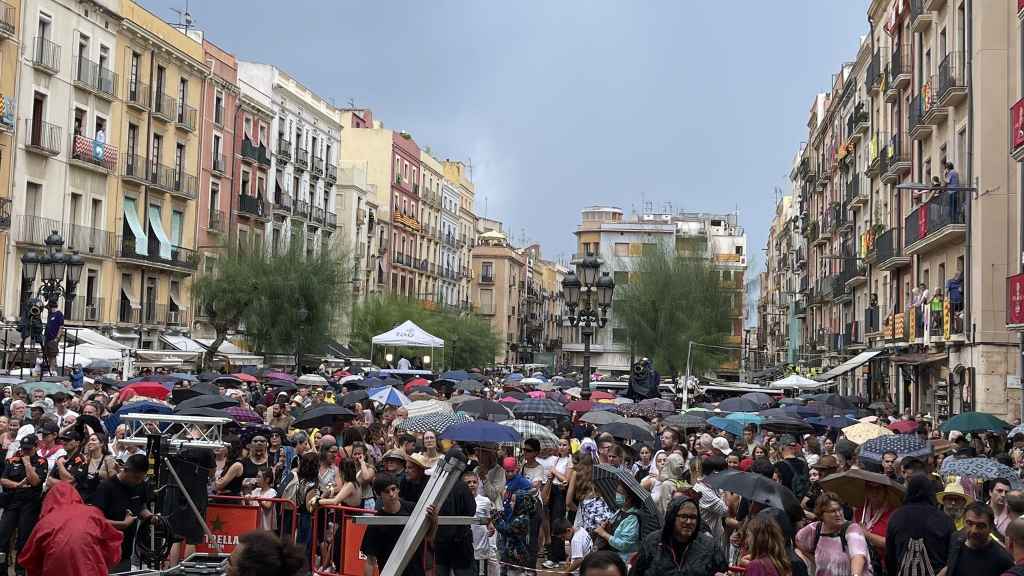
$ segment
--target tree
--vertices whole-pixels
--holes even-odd
[[[212,272],[199,277],[193,285],[193,292],[200,307],[207,315],[217,335],[204,359],[204,364],[209,365],[229,332],[243,326],[258,352],[280,352],[295,353],[319,351],[331,337],[331,333],[340,313],[347,313],[351,290],[351,270],[345,250],[335,245],[327,245],[314,255],[303,254],[300,247],[293,247],[285,254],[270,256],[249,251],[225,248],[218,257]]]
[[[369,297],[354,308],[353,315],[351,343],[356,353],[369,358],[372,337],[391,329],[409,319],[428,332],[445,340],[445,364],[450,367],[462,368],[481,367],[493,362],[498,349],[498,339],[487,320],[478,316],[466,313],[460,314],[439,310],[432,310],[411,299],[391,296]],[[400,355],[411,357],[424,354],[422,349],[400,349],[395,350],[396,358]],[[381,349],[379,356],[384,355]]]
[[[632,347],[640,353],[650,358],[660,372],[676,376],[685,368],[690,341],[709,346],[723,346],[731,330],[732,295],[723,287],[719,273],[706,260],[679,256],[662,247],[645,251],[631,267],[628,283],[616,285],[616,298],[613,304],[614,316],[621,327],[625,328]],[[692,371],[698,373],[717,367],[725,357],[720,349],[694,347],[690,362]]]

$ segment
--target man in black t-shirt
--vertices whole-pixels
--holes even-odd
[[[797,475],[801,476],[806,480],[802,483],[804,487],[809,486],[809,470],[806,461],[799,457],[800,451],[799,445],[795,437],[789,434],[785,434],[780,437],[779,443],[782,451],[783,459],[775,464],[775,469],[778,474],[781,484],[794,491],[794,479]],[[802,498],[805,494],[796,494],[798,498]],[[802,491],[806,494],[806,489]]]
[[[144,483],[148,468],[148,460],[145,454],[135,454],[129,457],[121,471],[115,476],[101,483],[93,497],[93,505],[100,509],[113,526],[124,533],[121,561],[109,572],[114,573],[130,570],[136,530],[135,522],[139,519],[147,523],[154,515],[145,508],[145,490]]]
[[[946,576],[998,576],[1013,566],[1014,562],[1009,552],[991,537],[995,519],[994,511],[987,504],[976,502],[968,506],[964,513],[964,529],[954,535],[951,545],[946,570]]]
[[[368,526],[364,534],[360,550],[367,558],[364,564],[364,576],[374,576],[375,571],[383,570],[406,525]],[[394,477],[385,474],[375,477],[374,488],[378,504],[377,509],[377,516],[411,516],[415,507],[414,503],[400,498],[398,484]],[[431,505],[428,509],[428,531],[401,576],[426,576],[424,561],[424,553],[427,543],[433,541],[437,526],[437,512]]]

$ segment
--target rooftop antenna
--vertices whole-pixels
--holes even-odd
[[[355,103],[354,99],[350,97],[349,99],[348,97],[348,107],[351,109],[355,109]]]
[[[467,160],[467,170],[469,175],[469,179],[471,183],[473,180],[473,164],[472,159],[470,156]]]
[[[172,8],[171,10],[177,14],[179,19],[177,25],[182,28],[187,35],[190,28],[196,23],[192,16],[189,7],[189,0],[185,0],[185,9],[181,10]]]

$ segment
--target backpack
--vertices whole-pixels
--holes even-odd
[[[806,495],[810,488],[809,475],[799,473],[801,472],[784,458],[780,461],[785,464],[792,474],[791,486],[791,490],[799,501]]]
[[[851,522],[844,522],[841,528],[838,536],[840,540],[843,553],[848,555],[848,547],[846,537],[846,535]],[[819,521],[815,529],[815,533],[813,547],[816,551],[821,535],[823,523]]]
[[[896,576],[934,576],[935,572],[931,564],[923,539],[910,539],[900,562],[899,570]]]

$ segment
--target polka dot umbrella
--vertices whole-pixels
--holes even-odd
[[[896,434],[876,437],[866,441],[861,445],[860,458],[881,464],[883,453],[892,452],[901,457],[911,456],[916,457],[925,457],[932,454],[932,446],[926,441],[921,439],[915,435]]]

